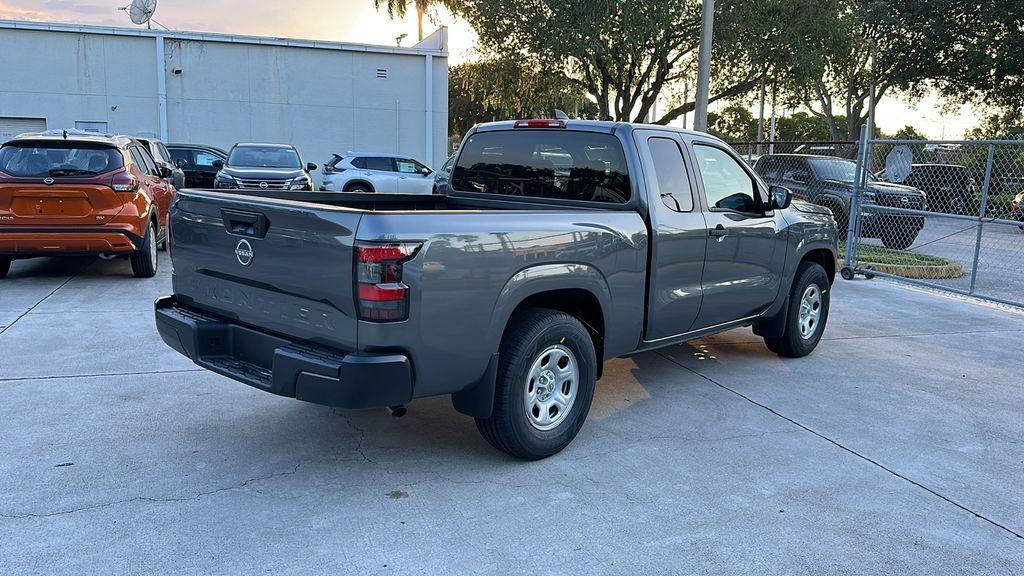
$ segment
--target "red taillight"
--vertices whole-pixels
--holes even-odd
[[[514,128],[566,128],[567,125],[565,120],[559,119],[527,119],[515,121]]]
[[[138,186],[138,181],[133,176],[122,170],[112,175],[110,183],[110,187],[119,192],[133,192],[137,190]]]
[[[411,259],[421,245],[417,243],[381,244],[357,243],[355,247],[355,265],[356,301],[359,318],[363,320],[376,321],[399,321],[408,318],[409,287],[402,282],[403,263]]]

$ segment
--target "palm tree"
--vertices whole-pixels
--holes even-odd
[[[423,41],[423,19],[426,11],[433,0],[373,0],[375,8],[379,10],[382,4],[386,4],[388,16],[392,18],[404,18],[408,5],[411,1],[415,6],[417,14],[418,36],[419,41]]]

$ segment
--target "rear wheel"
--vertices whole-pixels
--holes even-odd
[[[157,231],[154,223],[151,220],[147,228],[145,236],[142,243],[142,248],[131,254],[130,259],[133,275],[139,278],[148,278],[152,277],[156,274],[158,266]]]
[[[800,264],[791,287],[784,334],[778,338],[765,338],[766,347],[781,356],[797,358],[805,356],[814,350],[821,338],[827,322],[830,303],[830,286],[827,275],[823,267],[816,263],[805,261]]]
[[[11,259],[7,258],[0,258],[0,280],[6,277],[9,271],[11,263]]]
[[[373,190],[368,186],[364,184],[355,184],[347,188],[347,192],[372,192]]]
[[[501,345],[493,411],[489,418],[476,420],[477,427],[485,439],[494,447],[518,458],[533,460],[550,456],[562,450],[573,440],[585,421],[594,395],[597,360],[592,340],[586,328],[575,318],[564,313],[547,309],[530,309],[518,316],[513,322]]]

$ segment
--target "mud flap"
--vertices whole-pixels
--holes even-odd
[[[477,418],[485,419],[491,416],[493,409],[497,372],[499,361],[499,353],[493,353],[484,373],[480,380],[470,388],[452,394],[452,401],[454,408],[459,412]]]

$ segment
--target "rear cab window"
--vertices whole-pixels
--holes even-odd
[[[466,141],[452,172],[451,185],[454,190],[472,193],[620,204],[628,202],[631,196],[630,180],[620,140],[611,134],[566,130],[523,129],[476,133]]]
[[[5,144],[0,150],[0,172],[15,177],[38,178],[85,178],[112,171],[124,167],[124,162],[121,152],[115,147],[99,143],[68,141],[17,141]]]

